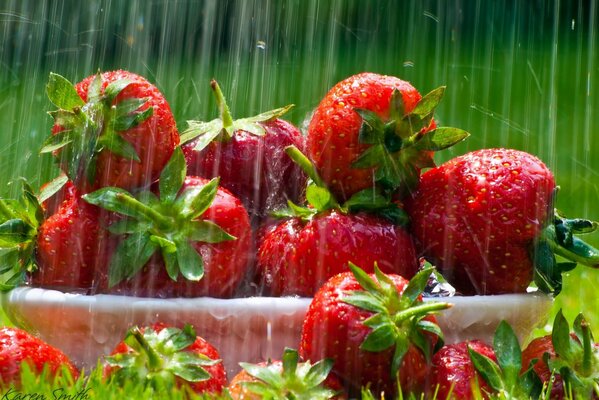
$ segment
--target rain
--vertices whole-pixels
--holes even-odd
[[[0,5],[0,155],[0,197],[15,197],[19,191],[18,178],[25,177],[36,189],[60,173],[50,154],[39,153],[51,130],[53,121],[47,112],[53,109],[44,89],[51,71],[77,82],[99,71],[125,69],[143,76],[158,87],[169,102],[180,131],[185,129],[189,120],[212,121],[219,113],[209,85],[212,78],[219,81],[234,116],[245,117],[290,104],[295,106],[283,117],[305,131],[314,109],[333,84],[353,74],[366,71],[396,76],[412,83],[422,94],[446,85],[445,95],[434,116],[438,124],[462,128],[472,134],[467,140],[434,156],[438,164],[471,150],[495,147],[517,148],[537,155],[554,173],[560,188],[556,207],[568,216],[599,220],[599,129],[599,2],[595,0],[486,1],[482,0],[367,1],[359,0],[134,0],[130,1],[98,0],[1,0]],[[599,272],[580,266],[565,277],[563,292],[554,300],[553,313],[562,307],[569,321],[582,311],[599,334]],[[599,234],[589,234],[584,240],[599,247]],[[105,341],[106,332],[97,333]]]

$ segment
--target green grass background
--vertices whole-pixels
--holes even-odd
[[[38,155],[52,123],[46,112],[52,108],[43,90],[50,70],[77,81],[99,70],[122,68],[144,75],[164,92],[182,130],[187,119],[213,119],[217,114],[208,85],[211,77],[219,80],[235,116],[245,116],[293,102],[296,106],[286,118],[302,126],[320,99],[334,83],[354,73],[369,71],[395,75],[411,82],[423,93],[443,84],[448,88],[436,116],[438,123],[467,129],[472,138],[437,156],[438,163],[473,149],[498,146],[518,148],[536,154],[554,171],[561,189],[557,206],[569,216],[583,216],[599,221],[599,159],[595,155],[599,149],[598,38],[598,5],[596,1],[393,1],[315,0],[265,1],[51,1],[5,0],[0,3],[0,144],[0,196],[14,196],[17,192],[11,182],[23,175],[37,186],[59,173],[50,158]],[[555,308],[563,307],[569,320],[583,311],[595,328],[599,329],[598,271],[580,267],[566,277],[563,293],[556,299]],[[599,246],[599,233],[588,237],[588,241]]]

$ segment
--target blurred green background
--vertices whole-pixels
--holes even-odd
[[[213,77],[219,80],[235,116],[244,116],[291,103],[297,105],[286,118],[301,126],[324,94],[336,82],[352,74],[364,71],[392,74],[409,81],[423,93],[444,84],[448,90],[435,118],[443,125],[459,126],[473,134],[467,141],[437,156],[439,162],[470,150],[497,146],[518,148],[538,155],[554,171],[561,189],[557,206],[569,216],[584,216],[599,221],[599,158],[594,155],[599,149],[599,58],[596,53],[599,40],[599,5],[597,1],[468,1],[312,0],[98,1],[0,0],[0,166],[0,196],[15,196],[15,186],[8,183],[23,175],[37,186],[59,173],[49,157],[38,156],[51,125],[44,88],[49,71],[57,72],[75,82],[97,71],[120,68],[139,73],[158,85],[169,101],[181,130],[189,119],[212,119],[217,115],[208,84]],[[569,321],[582,310],[599,332],[599,272],[580,267],[566,278],[564,292],[558,297],[555,308],[564,307]],[[599,233],[589,236],[587,241],[599,246]]]

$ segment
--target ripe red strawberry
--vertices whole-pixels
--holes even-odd
[[[198,335],[190,324],[181,329],[158,323],[144,328],[134,327],[129,330],[124,340],[118,344],[110,356],[105,357],[106,364],[104,370],[105,378],[110,379],[109,383],[122,385],[129,381],[136,382],[158,390],[163,390],[186,385],[196,393],[215,394],[220,393],[226,385],[226,372],[217,349]]]
[[[333,363],[330,359],[320,361],[313,364],[309,361],[300,362],[297,350],[285,349],[282,360],[269,361],[256,364],[241,363],[243,370],[232,379],[228,387],[228,394],[235,400],[284,399],[288,398],[321,400],[330,399],[342,400],[347,398],[342,391],[342,385],[336,376],[330,373]]]
[[[398,375],[402,390],[408,392],[421,390],[428,372],[428,363],[437,339],[443,335],[429,313],[449,307],[446,303],[422,302],[421,295],[433,268],[422,269],[410,282],[398,275],[384,275],[375,267],[375,274],[368,275],[351,264],[352,271],[337,275],[326,282],[315,295],[304,320],[300,345],[300,355],[305,359],[314,359],[332,358],[335,362],[332,370],[339,376],[350,391],[350,395],[359,393],[360,388],[369,384],[374,394],[384,391],[387,396],[394,396],[397,391],[396,379]]]
[[[494,398],[499,394],[501,398],[516,399],[539,399],[542,389],[542,384],[531,368],[523,368],[521,347],[513,330],[506,321],[502,321],[496,329],[493,341],[493,347],[477,340],[463,342],[443,347],[433,356],[431,378],[427,390],[429,394],[437,392],[435,398],[444,399],[455,399]]]
[[[131,189],[147,186],[157,179],[163,167],[169,159],[175,147],[180,141],[175,122],[168,103],[156,87],[140,76],[127,71],[117,70],[89,76],[74,87],[69,81],[57,74],[50,74],[47,92],[50,99],[59,109],[51,113],[55,121],[51,138],[47,142],[42,152],[52,152],[57,156],[60,165],[81,193],[107,186],[114,186]]]
[[[536,338],[529,343],[522,353],[523,366],[534,363],[533,369],[546,387],[550,389],[550,399],[564,399],[571,390],[576,398],[598,398],[595,388],[599,385],[599,344],[593,341],[590,327],[581,313],[574,322],[574,331],[570,333],[570,328],[561,310],[557,314],[554,322],[552,334]]]
[[[525,152],[509,149],[484,149],[465,154],[423,174],[418,188],[406,202],[406,208],[411,219],[412,230],[425,255],[431,257],[450,283],[463,293],[491,294],[524,292],[535,275],[536,282],[541,288],[560,292],[560,271],[572,268],[572,263],[557,265],[551,252],[554,251],[571,259],[593,265],[599,262],[599,252],[588,247],[582,252],[582,241],[572,236],[573,233],[587,232],[594,229],[596,224],[582,220],[567,220],[553,214],[552,210],[555,182],[551,171],[536,157]]]
[[[233,120],[223,95],[216,81],[212,80],[211,84],[221,113],[220,117],[208,123],[189,121],[189,129],[182,134],[183,150],[187,161],[189,174],[209,178],[220,177],[221,185],[243,201],[250,215],[262,219],[270,212],[286,205],[287,200],[298,201],[306,183],[306,177],[298,166],[294,164],[283,150],[292,145],[304,149],[304,137],[295,126],[279,117],[289,110],[290,106],[266,112],[255,117]]]
[[[411,277],[417,272],[418,264],[411,236],[398,223],[400,210],[385,197],[373,192],[363,198],[353,197],[343,205],[339,205],[306,159],[297,148],[288,148],[288,153],[310,176],[314,182],[307,188],[306,197],[311,207],[303,208],[291,203],[287,214],[282,215],[293,217],[261,232],[256,264],[259,284],[272,296],[293,295],[311,297],[325,281],[336,274],[348,271],[348,263],[362,262],[371,273],[376,262],[382,271]]]
[[[31,276],[31,283],[35,286],[66,291],[78,291],[86,293],[95,293],[98,283],[96,279],[98,272],[104,270],[116,245],[114,240],[106,228],[114,218],[113,214],[84,201],[74,190],[71,197],[64,201],[56,213],[43,221],[38,231],[36,257],[38,268]]]
[[[59,350],[25,331],[17,328],[4,327],[0,329],[0,380],[3,384],[16,387],[20,387],[21,370],[23,364],[26,362],[34,373],[41,374],[47,368],[49,378],[53,379],[61,374],[63,367],[67,369],[73,378],[77,379],[79,372],[66,355]]]
[[[251,229],[247,212],[239,200],[227,191],[218,187],[218,179],[209,180],[185,175],[185,161],[181,149],[177,148],[162,174],[155,194],[151,192],[141,192],[137,197],[116,188],[104,188],[84,196],[86,201],[126,216],[124,220],[110,226],[110,231],[123,237],[110,263],[108,274],[104,279],[107,292],[152,297],[195,297],[199,296],[230,297],[245,276],[251,247]]]
[[[429,384],[429,391],[433,393],[436,391],[436,398],[441,399],[454,399],[469,400],[474,399],[473,384],[479,389],[480,393],[485,399],[489,398],[488,394],[493,392],[493,390],[477,371],[470,357],[469,348],[487,357],[495,362],[497,362],[492,346],[478,340],[473,340],[444,346],[432,357],[432,366]]]
[[[260,243],[257,258],[257,266],[260,284],[273,296],[294,295],[311,297],[325,281],[336,274],[348,271],[348,262],[363,263],[367,272],[373,272],[373,265],[377,263],[383,272],[410,277],[417,273],[418,265],[412,238],[405,229],[383,218],[364,213],[346,214],[333,210],[315,216],[306,222],[296,218],[285,220],[264,235]]]
[[[359,191],[372,187],[375,182],[393,192],[411,188],[417,183],[421,168],[433,166],[432,152],[450,146],[466,137],[467,133],[454,129],[439,128],[432,134],[435,127],[433,113],[442,96],[444,88],[440,88],[430,93],[423,98],[411,84],[396,77],[369,73],[362,73],[350,77],[336,84],[325,96],[315,111],[308,129],[307,150],[319,173],[338,199],[346,200]]]

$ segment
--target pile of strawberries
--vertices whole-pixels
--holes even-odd
[[[452,377],[440,371],[457,357],[488,372],[479,389],[490,392],[508,390],[488,375],[494,359],[505,373],[510,390],[526,390],[515,383],[524,364],[511,364],[482,342],[442,348],[442,334],[432,314],[450,306],[446,303],[422,303],[422,293],[436,271],[426,267],[430,262],[461,295],[524,293],[533,281],[540,290],[556,294],[561,290],[561,274],[580,264],[599,266],[599,252],[575,235],[593,231],[598,225],[585,219],[567,219],[553,208],[557,189],[552,172],[536,156],[514,149],[484,149],[467,153],[436,167],[433,154],[465,139],[469,134],[461,129],[437,126],[433,114],[445,91],[441,86],[422,97],[412,85],[397,78],[367,72],[350,77],[333,86],[315,110],[306,133],[281,118],[290,106],[235,120],[216,81],[210,82],[219,110],[219,117],[209,122],[191,121],[180,135],[165,97],[143,77],[122,70],[92,75],[75,85],[58,74],[51,74],[46,92],[54,106],[52,131],[41,152],[53,154],[63,174],[36,192],[25,182],[19,200],[0,199],[0,287],[8,290],[26,281],[33,286],[90,294],[112,294],[162,298],[207,296],[225,298],[259,295],[314,297],[305,322],[299,352],[286,352],[281,363],[269,365],[264,373],[249,365],[245,372],[261,382],[268,382],[274,369],[283,375],[303,374],[312,390],[342,399],[337,390],[319,388],[331,371],[341,380],[329,387],[346,388],[352,396],[367,384],[374,392],[398,393],[398,383],[404,392],[430,391],[431,376],[439,389],[457,392],[464,380],[468,392],[474,371]],[[148,351],[154,342],[167,351],[177,380],[191,376],[205,382],[216,361],[176,353],[195,342],[192,328],[157,327],[131,330],[120,353],[142,353],[160,371],[166,358]],[[112,355],[107,371],[125,370],[136,362]],[[503,326],[497,341],[513,347],[513,331]],[[583,328],[579,328],[572,342],[590,352]],[[254,383],[242,389],[265,390],[262,383]],[[180,361],[193,368],[178,375]]]

